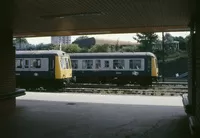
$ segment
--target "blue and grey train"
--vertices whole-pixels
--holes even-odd
[[[70,56],[66,53],[62,51],[56,50],[38,50],[36,51],[16,51],[16,83],[17,87],[29,88],[36,87],[50,87],[59,88],[70,82],[70,81],[72,77],[72,72],[71,61]]]
[[[72,60],[73,76],[73,81],[79,83],[105,83],[124,84],[122,85],[131,83],[134,84],[147,85],[151,85],[153,81],[157,81],[158,77],[158,69],[157,60],[156,56],[152,53],[148,52],[120,52],[118,53],[78,53],[70,54],[71,62]]]

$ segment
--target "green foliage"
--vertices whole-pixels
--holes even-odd
[[[187,35],[185,38],[185,42],[187,43],[191,37],[191,35]]]
[[[14,38],[13,40],[13,44],[20,44],[21,43],[28,44],[28,40],[27,42],[26,38]]]
[[[174,38],[170,33],[166,33],[164,37],[164,41],[166,45],[167,44],[173,43],[174,39]]]
[[[143,33],[137,33],[135,38],[134,36],[133,39],[134,39],[138,42],[142,44],[141,45],[139,48],[141,48],[140,51],[151,52],[152,52],[152,49],[154,42],[155,44],[158,39],[158,35],[153,32],[147,32]]]
[[[62,49],[62,51],[65,51],[67,53],[77,53],[81,51],[81,49],[78,45],[74,44],[70,44],[68,45],[61,45]],[[59,45],[47,44],[38,44],[35,48],[35,50],[59,50],[60,48],[60,46]]]
[[[137,50],[138,49],[134,46],[125,46],[127,47],[122,47],[120,50],[120,52],[136,52]]]
[[[103,45],[95,45],[89,49],[89,52],[110,52],[111,50],[110,45],[105,44]]]
[[[36,44],[35,50],[50,50],[54,49],[55,45],[51,44],[45,44],[41,43],[37,45]]]
[[[81,48],[81,51],[79,52],[83,53],[87,53],[89,49],[87,48]]]
[[[71,44],[67,45],[63,45],[62,47],[62,50],[66,52],[67,53],[80,53],[81,52],[81,48],[76,44]]]
[[[54,45],[53,49],[51,50],[59,50],[60,48],[60,46],[58,45]]]
[[[136,51],[138,52],[147,51],[146,48],[146,46],[142,44],[140,44],[137,46],[137,50]]]

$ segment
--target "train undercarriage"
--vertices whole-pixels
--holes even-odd
[[[57,80],[51,79],[53,80],[43,79],[17,79],[16,83],[16,87],[19,88],[31,89],[31,88],[35,89],[34,88],[44,87],[43,88],[53,89],[57,89],[61,88],[66,87],[67,83],[68,85],[70,81],[70,79],[61,79]]]
[[[133,77],[135,78],[131,77],[73,77],[73,82],[78,83],[92,83],[109,84],[125,85],[128,84],[138,84],[142,86],[145,86],[152,85],[152,82],[156,82],[157,80],[157,78],[151,77]]]

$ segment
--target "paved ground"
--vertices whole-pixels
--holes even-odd
[[[28,92],[26,96],[21,97],[17,99],[17,109],[13,115],[5,118],[4,119],[1,124],[4,124],[4,128],[1,128],[0,138],[74,138],[115,138],[113,137],[122,138],[189,138],[189,131],[186,116],[183,109],[181,101],[181,97],[174,97],[130,96],[102,95],[80,94],[59,94],[37,93],[30,93]],[[6,121],[6,126],[4,123]]]

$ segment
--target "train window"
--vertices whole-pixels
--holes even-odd
[[[85,69],[92,69],[93,67],[93,60],[83,60],[82,63],[82,68]]]
[[[69,69],[69,63],[67,58],[65,58],[66,68],[67,69]]]
[[[22,59],[16,59],[16,68],[22,68]]]
[[[158,67],[158,62],[156,58],[155,59],[155,65],[157,69]]]
[[[41,59],[33,59],[31,63],[31,68],[41,68]]]
[[[61,58],[60,61],[61,67],[62,69],[66,69],[67,67],[67,63],[65,59],[66,58]]]
[[[97,69],[101,68],[101,60],[95,60],[95,68]]]
[[[54,61],[53,59],[50,63],[50,69],[54,69]]]
[[[125,64],[124,60],[113,60],[113,69],[124,69]]]
[[[25,68],[29,68],[29,60],[25,60],[25,65],[24,66]]]
[[[72,60],[72,68],[74,69],[78,69],[78,60]]]
[[[132,69],[141,69],[141,60],[129,60],[129,68]]]
[[[69,64],[69,68],[71,69],[72,68],[71,61],[68,57],[67,59]]]
[[[109,61],[107,59],[104,63],[104,67],[107,68],[109,68]]]

